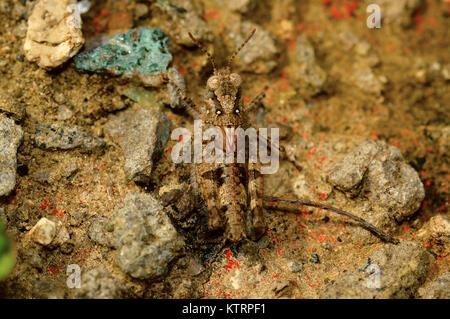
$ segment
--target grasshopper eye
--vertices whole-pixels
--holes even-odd
[[[235,73],[231,73],[233,74],[230,74],[230,82],[234,85],[232,86],[239,87],[241,85],[242,81],[242,80],[239,74]]]
[[[207,82],[207,87],[211,90],[215,91],[219,86],[219,78],[217,76],[213,76],[209,78]]]

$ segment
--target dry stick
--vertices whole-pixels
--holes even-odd
[[[252,37],[255,34],[256,30],[257,29],[253,29],[249,36],[247,38],[241,45],[231,56],[229,59],[227,67],[229,70],[231,67],[231,65],[233,61],[236,56],[248,42]]]
[[[189,31],[188,33],[189,37],[190,37],[194,44],[196,44],[199,49],[205,54],[208,56],[213,67],[214,73],[218,72],[217,71],[216,64],[214,58],[203,46]]]
[[[293,204],[299,206],[308,206],[328,210],[347,217],[359,223],[360,226],[369,231],[383,240],[390,243],[398,244],[399,240],[392,237],[380,229],[361,218],[342,210],[329,206],[317,203],[295,200],[283,199],[272,197],[264,197],[264,207],[267,209],[275,209],[282,210],[290,212],[298,212],[298,208],[295,208],[287,206],[280,206],[276,203]]]

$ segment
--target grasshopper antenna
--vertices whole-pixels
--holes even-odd
[[[398,244],[399,240],[392,237],[380,229],[361,218],[354,215],[345,211],[335,208],[331,206],[311,202],[307,202],[296,200],[283,199],[272,197],[265,197],[264,200],[264,206],[266,209],[277,210],[292,212],[298,212],[298,207],[289,206],[289,205],[302,206],[308,206],[328,210],[347,217],[357,222],[360,226],[369,231],[378,237],[387,242]]]
[[[214,58],[203,46],[189,31],[188,34],[189,36],[193,42],[203,53],[207,55],[213,67],[214,72],[215,74],[217,70],[216,65]]]
[[[256,31],[256,29],[253,29],[249,36],[247,38],[240,46],[230,57],[228,61],[227,68],[230,69],[233,61],[237,55],[242,49],[249,41],[252,38]]]

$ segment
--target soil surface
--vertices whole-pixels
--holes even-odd
[[[172,65],[184,78],[187,93],[198,105],[212,68],[206,56],[185,37],[191,27],[219,65],[225,65],[227,58],[255,26],[258,30],[248,49],[236,58],[232,69],[242,76],[243,99],[246,104],[263,89],[267,95],[252,118],[255,127],[280,127],[281,143],[286,149],[277,173],[265,176],[265,195],[308,200],[340,207],[377,224],[400,241],[399,246],[382,242],[346,218],[321,209],[299,207],[297,214],[266,210],[267,233],[256,242],[248,240],[233,245],[208,237],[205,205],[190,187],[193,164],[173,164],[170,153],[177,140],[150,147],[152,166],[139,170],[139,179],[130,177],[141,154],[134,156],[122,139],[161,142],[159,115],[169,118],[171,130],[180,126],[193,130],[193,119],[183,107],[175,107],[166,85],[147,87],[137,79],[77,70],[73,59],[49,71],[26,59],[23,48],[29,16],[35,1],[0,0],[0,116],[12,119],[23,131],[23,139],[17,150],[16,184],[12,192],[0,198],[0,212],[17,253],[15,269],[0,285],[1,298],[346,298],[450,298],[448,279],[450,268],[449,196],[450,104],[450,2],[444,0],[400,1],[396,9],[386,1],[294,0],[262,1],[243,0],[143,1],[126,0],[93,1],[90,10],[82,16],[85,48],[102,38],[140,27],[161,28],[169,38]],[[329,179],[334,166],[363,142],[384,145],[379,156],[367,162],[359,184],[348,191]],[[425,196],[416,195],[399,208],[378,207],[370,191],[383,180],[376,169],[390,175],[383,187],[399,190],[424,189]],[[44,217],[55,224],[57,235],[50,245],[35,242],[29,231]],[[154,119],[142,117],[151,133],[132,132],[134,123],[108,124],[140,118],[140,108],[159,113]],[[366,7],[372,2],[382,5],[381,28],[368,28]],[[67,287],[67,266],[75,264],[81,268],[81,289]],[[412,167],[421,180],[404,179],[400,167]],[[43,143],[52,131],[52,124],[69,130]],[[381,268],[381,286],[374,288],[368,283],[377,273]],[[178,196],[164,198],[165,190],[179,187]],[[386,155],[380,154],[390,147],[398,149],[402,155]],[[123,239],[123,227],[134,237],[132,244]],[[144,219],[133,215],[138,209],[146,210]],[[149,238],[141,238],[142,229],[151,229]],[[75,142],[65,135],[77,135]],[[111,129],[124,130],[110,135]]]

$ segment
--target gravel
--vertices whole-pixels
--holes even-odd
[[[30,231],[30,238],[35,242],[44,246],[48,245],[52,242],[55,237],[56,233],[56,224],[52,221],[44,217],[39,220],[36,224]]]
[[[425,286],[419,289],[419,294],[421,298],[430,299],[450,299],[450,272],[445,272]]]
[[[13,120],[0,115],[0,196],[4,196],[9,194],[14,189],[16,182],[17,156],[17,150],[23,138],[23,132],[21,127],[15,124]]]
[[[150,195],[141,193],[131,192],[125,197],[123,206],[116,211],[114,222],[114,236],[119,252],[116,259],[117,263],[122,270],[134,278],[145,279],[155,279],[160,277],[167,273],[169,267],[169,263],[177,257],[183,248],[183,240],[177,233],[169,218],[160,203]]]
[[[356,298],[363,298],[367,299],[380,298],[409,298],[414,297],[418,289],[424,281],[426,275],[428,271],[429,262],[429,255],[419,244],[409,241],[403,241],[398,245],[393,245],[389,244],[385,245],[374,253],[370,258],[371,264],[363,270],[356,269],[333,283],[328,284],[321,295],[321,298],[337,298],[341,299]]]
[[[113,141],[119,145],[125,158],[124,168],[127,178],[136,182],[149,183],[154,161],[161,155],[164,147],[168,140],[171,128],[171,124],[168,118],[162,113],[152,109],[143,109],[135,106],[116,115],[111,116],[105,127],[105,132],[111,137]]]
[[[121,284],[111,275],[109,271],[101,267],[90,270],[82,275],[81,287],[77,293],[79,298],[94,299],[112,299],[121,297],[122,289]]]
[[[425,194],[423,185],[417,173],[410,165],[406,163],[402,155],[398,149],[383,142],[379,142],[368,141],[362,143],[348,154],[331,169],[329,173],[329,181],[337,188],[349,193],[350,196],[354,196],[361,191],[362,196],[367,198],[370,202],[372,206],[379,208],[380,212],[387,214],[398,222],[402,221],[413,214],[420,206]],[[381,219],[385,217],[380,216]]]
[[[85,132],[77,126],[68,126],[62,123],[56,123],[54,124],[40,124],[37,126],[34,138],[34,142],[39,148],[47,150],[69,150],[77,148],[90,151],[104,147],[104,142],[100,139]]]

